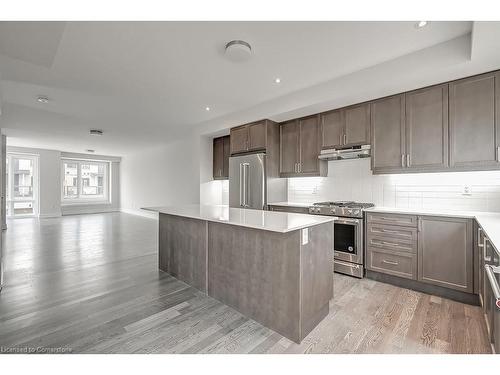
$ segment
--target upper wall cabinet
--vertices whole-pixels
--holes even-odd
[[[451,82],[449,86],[450,163],[452,168],[461,169],[475,169],[496,168],[500,167],[499,162],[500,133],[498,128],[500,105],[500,82],[500,72],[494,72]]]
[[[314,176],[326,176],[327,172],[327,162],[318,159],[320,148],[320,115],[315,115],[299,119],[286,122],[280,125],[280,177],[287,177]]]
[[[405,99],[404,94],[394,96],[378,100],[371,103],[371,119],[372,149],[372,156],[371,160],[373,173],[387,173],[399,171],[405,166]]]
[[[448,84],[441,85],[414,91],[405,94],[406,109],[405,124],[406,147],[405,148],[405,167],[414,170],[440,170],[448,166]]]
[[[372,146],[372,168],[374,173],[401,173],[421,171],[432,171],[443,170],[448,167],[448,84],[421,89],[376,101],[371,104]]]
[[[229,175],[230,138],[231,136],[222,136],[224,137],[213,138],[213,178],[217,180],[228,179]]]
[[[368,144],[370,143],[370,106],[368,102],[363,104],[349,107],[321,114],[321,145],[323,149],[334,148],[342,148]]]
[[[230,129],[231,141],[231,155],[235,154],[261,150],[265,151],[267,144],[267,120],[261,121],[236,127]]]
[[[270,177],[279,177],[279,173],[280,162],[279,158],[280,152],[280,143],[279,138],[280,124],[267,119],[235,127],[230,129],[230,154],[235,155],[254,152],[266,152],[266,163],[267,175]]]

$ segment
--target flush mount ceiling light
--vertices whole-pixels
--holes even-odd
[[[252,49],[251,45],[247,42],[240,40],[232,40],[226,44],[225,49],[225,56],[230,60],[234,62],[241,62],[246,61],[250,59],[252,54]]]
[[[417,28],[421,28],[425,27],[428,23],[428,21],[420,21],[416,23],[415,26]]]
[[[276,84],[277,84],[281,83],[281,79],[278,77],[276,78],[274,79],[276,80],[274,80]]]
[[[38,96],[37,98],[37,102],[45,104],[49,102],[49,98],[45,96]]]
[[[206,112],[207,111],[210,111],[210,107],[206,106],[208,107],[205,107]]]
[[[90,135],[98,136],[102,136],[103,135],[103,131],[99,129],[91,129],[90,131]]]

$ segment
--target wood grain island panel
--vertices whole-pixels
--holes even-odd
[[[161,213],[159,219],[159,249],[160,269],[193,286],[269,328],[294,341],[300,343],[319,323],[329,312],[329,302],[333,295],[333,222],[328,222],[284,233],[195,219]]]

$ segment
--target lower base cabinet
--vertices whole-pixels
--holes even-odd
[[[473,292],[473,257],[472,224],[471,219],[430,216],[418,216],[418,280],[430,284],[471,293]]]
[[[435,216],[421,216],[407,215],[408,221],[405,215],[397,214],[375,214],[369,213],[367,219],[366,269],[370,271],[412,280],[412,284],[427,285],[431,286],[436,290],[447,289],[472,294],[474,284],[472,219]],[[379,216],[383,216],[384,222],[392,224],[379,225]],[[403,234],[407,234],[407,238],[402,239]]]

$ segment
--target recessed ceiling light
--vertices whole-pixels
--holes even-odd
[[[415,24],[416,28],[421,28],[425,27],[428,23],[427,21],[419,21],[416,25]]]
[[[206,106],[208,107],[205,107],[206,112],[207,111],[210,111],[210,107]]]
[[[278,76],[278,78],[275,78],[275,83],[279,84],[280,82],[281,84],[281,80]]]
[[[38,102],[41,103],[45,104],[49,102],[49,98],[44,96],[38,96],[37,99]]]

